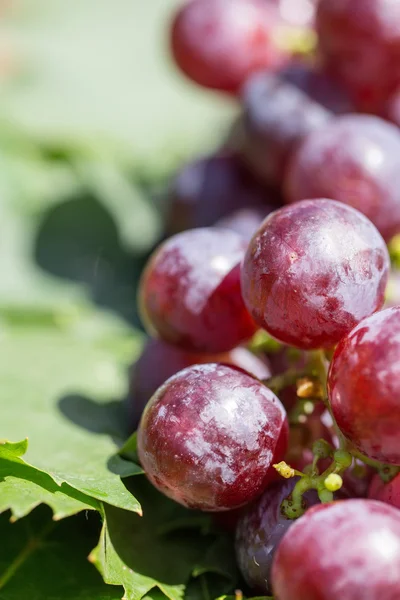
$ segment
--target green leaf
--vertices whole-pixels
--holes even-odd
[[[122,596],[118,589],[105,585],[95,570],[86,559],[94,533],[91,523],[80,517],[74,517],[56,525],[49,521],[48,509],[37,509],[30,515],[14,524],[8,523],[6,515],[0,516],[0,594],[1,600],[116,600]]]
[[[4,327],[1,331],[2,347],[6,349],[7,360],[0,363],[0,404],[2,408],[0,437],[13,440],[29,437],[29,446],[25,455],[21,459],[23,448],[14,446],[15,460],[10,460],[11,446],[1,446],[4,458],[9,463],[3,463],[3,480],[0,484],[0,498],[4,486],[3,508],[11,508],[16,517],[24,514],[39,501],[46,501],[53,506],[57,517],[74,512],[79,506],[97,508],[100,501],[131,511],[140,512],[140,504],[126,487],[120,477],[142,472],[140,467],[114,455],[127,435],[124,405],[118,398],[123,397],[127,384],[127,366],[140,348],[141,338],[119,321],[104,314],[96,313],[65,327]],[[58,492],[61,504],[52,504],[48,495]],[[77,502],[62,504],[62,493],[71,497]],[[15,478],[20,478],[21,492]]]
[[[91,555],[91,559],[102,574],[107,583],[115,585],[123,585],[128,600],[139,600],[156,588],[171,600],[181,600],[185,594],[186,586],[193,575],[213,571],[214,567],[209,561],[216,555],[217,549],[211,550],[216,542],[215,536],[204,535],[205,525],[209,523],[210,517],[188,510],[165,498],[150,485],[145,478],[135,478],[130,484],[144,511],[142,518],[126,511],[105,505],[105,520],[100,542]],[[232,588],[233,583],[231,567],[231,548],[228,553],[218,558],[217,571],[225,576],[225,587]],[[226,544],[218,545],[220,550],[226,550]],[[224,558],[228,559],[224,565]]]
[[[84,510],[91,509],[101,510],[100,502],[79,492],[65,483],[59,487],[49,475],[27,465],[19,458],[27,451],[27,439],[19,443],[0,443],[0,513],[10,509],[12,513],[12,520],[14,521],[26,515],[41,503],[45,503],[52,508],[55,521]]]

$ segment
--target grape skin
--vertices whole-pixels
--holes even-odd
[[[194,364],[213,363],[231,364],[244,370],[257,379],[268,379],[271,374],[267,359],[260,359],[243,347],[238,347],[228,352],[220,354],[189,353],[158,339],[153,339],[148,341],[140,357],[133,367],[130,379],[130,388],[128,398],[128,407],[130,428],[133,432],[137,427],[146,404],[161,385],[169,378],[178,372]]]
[[[385,243],[375,227],[359,212],[341,203],[325,199],[300,202],[276,211],[267,218],[250,242],[242,267],[242,293],[247,307],[256,322],[281,342],[303,349],[328,348],[333,346],[363,318],[371,314],[382,306],[389,269],[389,257]]]
[[[341,201],[361,211],[374,223],[385,239],[389,239],[400,231],[400,170],[398,166],[398,157],[400,153],[400,132],[396,127],[376,117],[364,115],[349,115],[336,118],[326,125],[308,136],[292,158],[285,176],[285,193],[288,203],[308,198],[328,197]]]
[[[171,32],[171,48],[176,63],[187,76],[201,86],[230,93],[237,93],[250,74],[263,68],[276,69],[288,59],[286,53],[276,45],[275,39],[280,23],[277,13],[263,0],[192,0],[181,6],[174,19]]]
[[[279,72],[279,77],[283,80],[293,85],[306,94],[312,100],[318,103],[331,112],[336,115],[345,114],[353,111],[353,106],[349,96],[344,88],[333,75],[320,67],[298,61],[291,63]]]
[[[246,582],[253,591],[264,594],[271,592],[271,572],[272,562],[277,548],[282,538],[294,521],[284,517],[281,510],[281,504],[292,492],[295,485],[299,478],[298,477],[288,480],[282,480],[269,486],[259,500],[247,510],[239,522],[236,531],[236,557],[241,572]],[[311,506],[319,502],[316,492],[308,492],[305,499],[306,505]]]
[[[260,382],[242,371],[224,365],[211,364],[189,367],[171,378],[158,390],[145,410],[138,431],[138,450],[140,461],[150,481],[161,491],[171,498],[187,507],[210,511],[219,511],[237,508],[250,502],[263,491],[273,475],[272,462],[282,460],[287,444],[287,424],[285,410],[276,396]]]
[[[319,34],[319,49],[328,66],[338,74],[351,92],[359,110],[380,114],[390,95],[400,83],[400,4],[395,0],[321,0],[317,12],[317,30]]]
[[[289,158],[301,140],[312,131],[322,126],[332,117],[331,113],[310,98],[298,88],[276,76],[263,72],[253,75],[245,85],[242,95],[243,115],[236,129],[237,145],[244,160],[255,175],[268,185],[281,185]]]
[[[290,528],[279,545],[272,568],[273,587],[275,600],[397,600],[400,596],[400,512],[392,507],[372,500],[354,499],[316,506],[312,508]]]
[[[230,151],[198,159],[186,165],[178,172],[171,185],[168,196],[169,204],[166,229],[169,234],[175,234],[187,229],[212,226],[219,220],[239,210],[252,210],[267,214],[271,211],[276,200],[273,195],[256,181],[243,166],[237,156]]]
[[[188,351],[213,353],[229,351],[252,336],[256,329],[255,325],[246,309],[241,296],[240,281],[240,265],[248,243],[235,233],[228,230],[215,228],[200,228],[181,233],[169,239],[156,250],[147,265],[140,284],[139,297],[142,316],[150,331],[155,330],[161,338]]]
[[[369,488],[368,497],[388,504],[400,509],[400,474],[396,476],[393,480],[388,483],[384,482],[379,475],[376,474],[371,483]]]
[[[400,307],[383,310],[363,320],[341,341],[336,350],[330,368],[328,378],[328,391],[332,410],[338,425],[345,436],[354,444],[357,449],[371,458],[387,463],[400,465]]]

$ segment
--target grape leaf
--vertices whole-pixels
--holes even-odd
[[[55,521],[84,510],[93,509],[100,510],[100,503],[96,500],[79,492],[67,484],[57,485],[49,475],[25,464],[21,458],[28,448],[27,439],[21,442],[12,444],[6,442],[0,443],[0,513],[10,509],[12,514],[12,520],[14,521],[26,515],[41,503],[45,503],[52,508]]]
[[[215,566],[208,564],[212,554],[210,550],[216,542],[214,535],[204,533],[211,517],[188,510],[165,498],[158,492],[143,478],[135,478],[130,484],[136,497],[140,500],[144,510],[142,518],[132,513],[105,505],[105,520],[99,544],[92,552],[91,559],[102,574],[106,583],[124,586],[127,600],[139,600],[157,588],[170,600],[181,600],[184,596],[187,584],[193,575],[213,570]],[[217,571],[225,576],[228,587],[232,587],[236,575],[231,569],[231,550],[227,562],[223,565],[224,557],[219,558]],[[222,548],[217,538],[218,548]]]
[[[25,494],[32,494],[31,505],[55,491],[46,474],[60,487],[59,491],[93,508],[98,505],[92,500],[101,501],[129,510],[140,512],[140,504],[127,489],[120,477],[143,472],[139,466],[114,456],[118,447],[127,436],[125,415],[120,397],[125,393],[128,364],[140,347],[140,337],[117,320],[101,313],[95,313],[66,326],[30,327],[4,326],[1,330],[2,347],[7,349],[7,361],[2,361],[0,365],[2,419],[0,425],[0,437],[14,440],[29,437],[29,448],[23,458],[8,462],[11,471],[5,474],[9,477],[19,477]],[[1,481],[0,486],[7,485],[7,508],[11,508],[16,516],[23,514],[30,508],[27,498],[23,503],[18,490],[17,480]],[[69,513],[73,508],[64,506],[55,510],[57,515]],[[28,485],[27,480],[39,486],[40,490]]]
[[[0,600],[118,600],[122,594],[117,589],[104,584],[96,571],[87,560],[87,555],[98,524],[86,521],[84,517],[74,517],[55,525],[49,519],[48,509],[40,508],[14,524],[9,523],[5,514],[0,516],[0,589]]]

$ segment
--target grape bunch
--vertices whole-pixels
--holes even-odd
[[[188,163],[174,176],[167,191],[166,238],[150,257],[140,282],[139,303],[143,322],[151,338],[133,368],[128,403],[130,427],[137,432],[137,454],[148,479],[161,492],[187,508],[210,512],[215,524],[235,530],[236,556],[245,596],[273,594],[274,600],[398,600],[400,596],[400,285],[400,111],[400,4],[395,0],[189,0],[179,8],[170,25],[171,50],[177,66],[195,84],[237,100],[242,110],[216,152]]]

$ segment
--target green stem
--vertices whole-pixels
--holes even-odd
[[[288,371],[281,375],[277,375],[270,378],[264,381],[263,383],[276,394],[277,394],[287,387],[291,386],[296,384],[297,380],[307,375],[307,372],[303,370],[293,370],[289,369]]]
[[[205,575],[200,575],[200,579],[203,597],[206,599],[204,600],[211,600],[210,595],[208,588],[207,581]]]
[[[370,458],[364,455],[357,450],[352,447],[348,451],[357,459],[369,466],[377,470],[380,476],[385,483],[390,482],[394,477],[400,473],[400,467],[392,465],[385,464]]]
[[[42,531],[39,535],[29,539],[24,547],[0,577],[0,590],[9,582],[16,573],[30,557],[41,545],[43,541],[56,525],[52,520]]]

